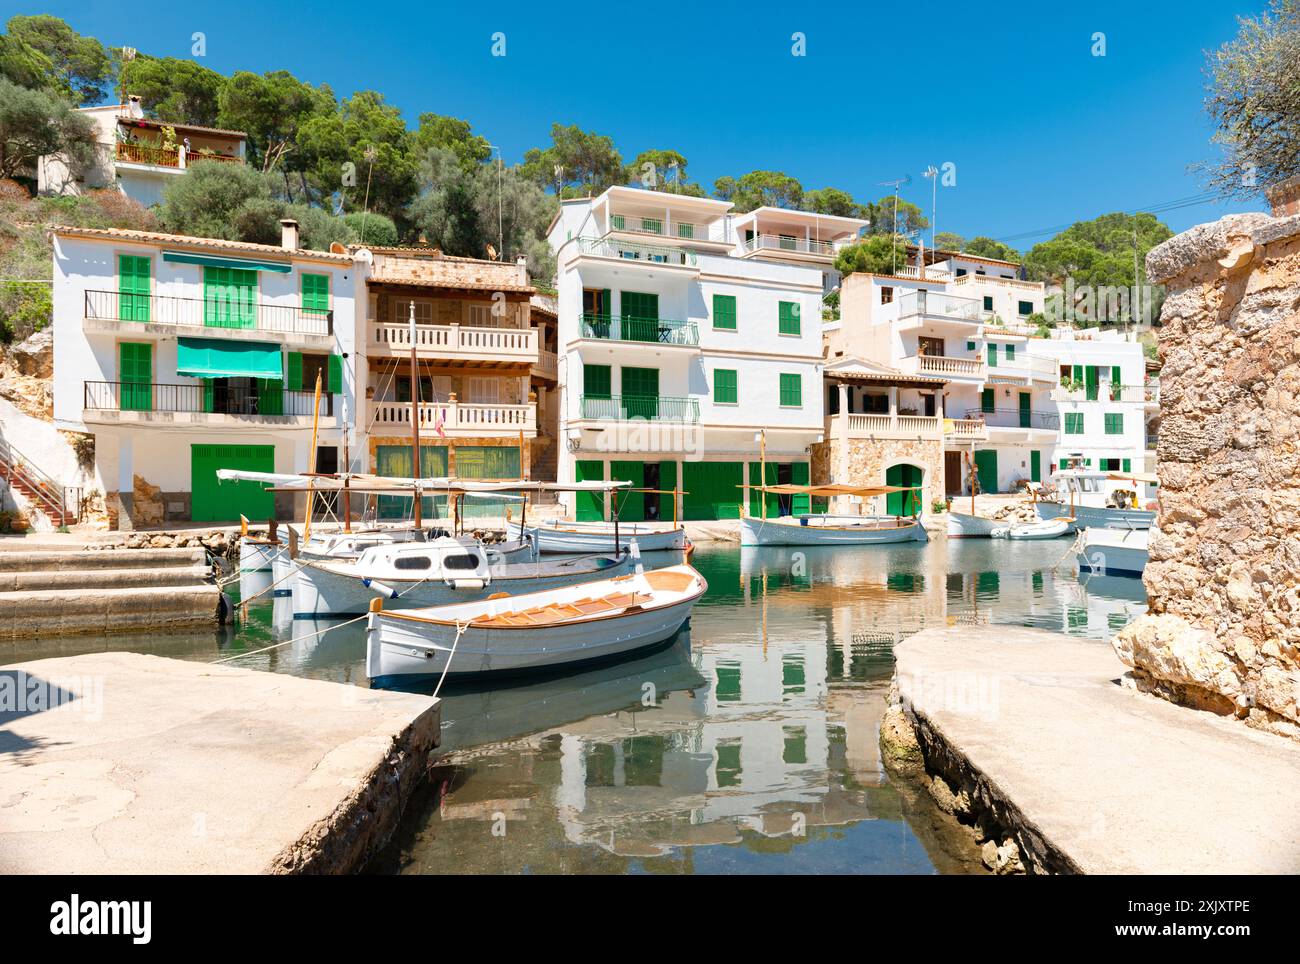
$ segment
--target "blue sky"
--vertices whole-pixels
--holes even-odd
[[[938,191],[938,229],[1008,238],[1117,210],[1132,210],[1204,193],[1188,164],[1212,156],[1204,99],[1204,53],[1236,35],[1235,16],[1258,13],[1265,0],[1185,0],[1181,2],[946,5],[843,3],[593,4],[585,11],[580,4],[362,3],[226,0],[218,4],[135,1],[126,8],[106,2],[46,3],[38,9],[62,16],[81,32],[158,55],[189,56],[192,32],[206,33],[206,65],[221,71],[283,69],[344,94],[366,87],[382,91],[412,122],[421,111],[464,117],[515,162],[528,147],[546,144],[552,120],[611,135],[627,160],[646,148],[675,148],[689,159],[689,177],[709,186],[719,175],[774,168],[798,177],[806,189],[835,185],[865,200],[889,193],[879,182],[911,175],[902,195],[930,210],[930,185],[920,175],[928,164],[954,163],[958,183]],[[1195,205],[1161,215],[1176,231],[1232,211],[1263,208],[1258,202]],[[806,35],[806,57],[791,56],[792,33]],[[506,34],[506,57],[490,55],[495,31]],[[1092,56],[1093,33],[1105,33],[1106,56]],[[1010,240],[1023,250],[1050,232]]]

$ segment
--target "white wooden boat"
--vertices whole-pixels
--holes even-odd
[[[994,530],[1004,525],[1003,522],[971,513],[964,513],[956,512],[949,510],[947,514],[947,535],[951,538],[989,538]]]
[[[1143,507],[1142,490],[1157,484],[1154,476],[1138,473],[1111,473],[1079,468],[1069,468],[1053,473],[1054,493],[1050,498],[1038,498],[1034,505],[1040,519],[1049,520],[1073,516],[1072,530],[1097,527],[1112,527],[1126,529],[1148,529],[1156,522],[1156,511]]]
[[[366,549],[355,559],[302,560],[291,590],[295,618],[336,617],[365,614],[375,596],[386,596],[389,608],[407,608],[442,605],[480,599],[499,592],[515,593],[557,588],[587,579],[600,578],[631,572],[640,556],[635,544],[630,552],[512,562],[494,561],[487,549],[474,541],[468,545],[449,536],[428,541],[376,546]]]
[[[275,560],[283,554],[287,547],[284,543],[271,538],[246,535],[241,535],[239,546],[239,570],[240,574],[251,573],[272,573]]]
[[[994,538],[1004,538],[1012,540],[1041,540],[1058,538],[1071,533],[1071,524],[1073,520],[1068,518],[1061,518],[1053,520],[1007,525],[1003,523],[991,531],[990,536]]]
[[[527,524],[517,521],[507,522],[507,539],[518,540],[528,537],[535,541],[541,553],[583,553],[613,551],[615,536],[615,525],[611,522],[545,520]],[[620,523],[616,526],[620,549],[627,549],[632,541],[636,541],[642,552],[686,549],[687,541],[684,528],[658,525],[651,523]]]
[[[687,564],[646,572],[639,570],[623,577],[590,580],[563,588],[475,602],[393,612],[385,608],[383,600],[375,599],[367,623],[366,675],[379,685],[396,678],[419,676],[458,677],[550,670],[621,656],[670,640],[686,622],[693,606],[708,588],[703,576]]]
[[[1088,528],[1083,537],[1083,543],[1076,555],[1081,573],[1090,573],[1101,576],[1120,576],[1140,579],[1148,559],[1150,529]]]
[[[742,546],[822,546],[869,545],[929,540],[920,516],[848,515],[802,513],[797,515],[770,518],[745,515],[740,520],[740,541]],[[766,494],[828,498],[847,496],[870,498],[901,492],[916,493],[915,487],[777,484],[764,486],[747,486],[743,488]]]

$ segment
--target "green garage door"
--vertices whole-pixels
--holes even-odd
[[[644,521],[645,517],[644,505],[645,501],[644,494],[637,492],[618,491],[615,495],[620,521]],[[633,489],[644,488],[644,463],[640,461],[610,461],[610,481],[630,481]],[[624,297],[630,294],[625,292]]]
[[[739,518],[743,490],[739,487],[743,480],[744,464],[740,462],[684,462],[682,468],[682,487],[688,494],[684,496],[684,520],[710,520]]]
[[[376,474],[383,477],[414,478],[412,449],[410,445],[378,445],[376,449]],[[448,446],[420,445],[421,478],[441,478],[448,474]],[[379,519],[396,520],[413,519],[413,499],[409,496],[393,496],[381,495],[376,498],[377,511]],[[446,495],[436,496],[424,496],[421,501],[422,522],[447,518]]]
[[[274,494],[264,489],[261,483],[246,481],[219,481],[215,472],[221,468],[274,472],[274,445],[191,445],[191,459],[192,521],[237,521],[241,514],[255,521],[272,518],[274,511]]]
[[[577,492],[576,497],[576,520],[581,521],[604,521],[604,495],[598,492]],[[601,481],[605,480],[603,460],[577,460],[575,464],[575,481]]]
[[[886,496],[886,514],[897,516],[915,516],[923,493],[919,492],[895,492]],[[886,473],[886,484],[891,486],[910,487],[922,486],[923,474],[921,468],[910,464],[901,464],[890,467]]]
[[[461,478],[490,480],[499,479],[521,479],[520,449],[515,445],[500,446],[457,446],[455,450],[456,476]],[[511,506],[515,515],[519,513],[519,503],[515,500],[467,498],[462,501],[464,519],[504,517],[507,505]]]
[[[998,467],[996,450],[975,451],[974,461],[981,492],[986,493],[998,492]]]

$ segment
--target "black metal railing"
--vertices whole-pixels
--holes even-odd
[[[585,312],[582,316],[582,337],[599,339],[697,346],[699,342],[698,328],[695,322],[680,320],[636,317],[632,316],[606,316]]]
[[[993,427],[1046,429],[1055,430],[1059,429],[1059,415],[1055,413],[1046,413],[1020,410],[1013,408],[996,408],[992,409],[975,409],[967,410],[965,418],[983,420],[987,426]]]
[[[315,391],[292,391],[270,387],[229,385],[214,381],[197,384],[87,381],[84,385],[83,408],[88,411],[122,411],[219,414],[250,417],[295,416],[313,416]],[[322,393],[319,413],[325,417],[333,414],[333,395]]]
[[[695,423],[699,418],[698,399],[691,397],[630,396],[603,396],[583,395],[581,399],[582,417],[590,419],[611,419],[616,420],[639,419]]]
[[[233,297],[190,298],[148,294],[136,294],[117,291],[87,290],[85,294],[85,319],[180,325],[217,329],[242,329],[312,335],[328,335],[333,333],[333,310],[320,310],[291,305],[272,304]]]

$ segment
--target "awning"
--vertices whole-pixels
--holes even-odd
[[[250,259],[234,258],[216,256],[177,251],[163,251],[163,258],[165,262],[192,264],[212,267],[233,268],[256,271],[265,271],[281,273],[290,273],[291,267],[290,263],[259,261]]]
[[[177,375],[184,377],[211,378],[224,377],[247,377],[277,379],[283,378],[279,345],[182,337],[178,341]]]

